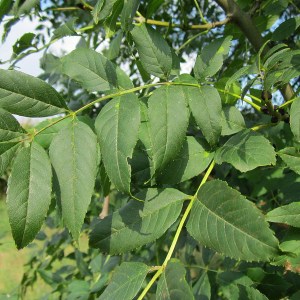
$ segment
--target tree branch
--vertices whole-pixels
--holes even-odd
[[[252,20],[250,15],[242,10],[240,8],[235,2],[234,0],[214,0],[224,10],[227,15],[227,17],[231,18],[232,22],[236,24],[244,34],[257,52],[259,51],[264,44],[264,40],[259,31]],[[291,85],[286,83],[280,90],[285,100],[287,101],[292,98],[295,94]],[[263,52],[263,56],[269,49],[266,46]]]

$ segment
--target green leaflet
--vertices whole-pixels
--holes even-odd
[[[68,36],[76,36],[78,35],[74,28],[75,20],[76,22],[77,18],[73,18],[71,19],[56,29],[55,29],[53,33],[52,40],[57,39],[59,39]]]
[[[186,272],[185,268],[179,260],[175,259],[171,259],[168,263],[166,268],[159,280],[157,285],[156,298],[158,300],[171,300],[175,299],[186,300],[193,300],[194,298],[193,294],[190,287],[185,278]]]
[[[124,31],[125,31],[129,30],[132,25],[132,22],[137,10],[140,3],[140,0],[124,0],[124,4],[123,9],[121,13],[121,26]]]
[[[36,35],[33,33],[27,32],[29,33],[26,33],[19,38],[13,46],[13,52],[16,56],[17,55],[31,47],[35,47],[34,46],[32,43]]]
[[[122,39],[123,37],[123,33],[121,30],[117,32],[116,35],[111,41],[109,48],[104,53],[106,57],[110,60],[112,60],[118,57],[120,51]]]
[[[300,175],[300,150],[293,147],[288,147],[281,150],[277,153],[286,164],[288,167],[289,168],[295,172]]]
[[[290,18],[279,25],[274,31],[272,35],[272,40],[279,41],[281,41],[287,38],[295,32],[300,25],[300,16],[294,18]]]
[[[180,151],[185,138],[189,119],[189,112],[188,112],[186,96],[184,92],[184,88],[180,86],[166,86],[158,89],[154,91],[152,96],[148,99],[148,113],[150,128],[150,136],[153,146],[152,151],[154,167],[156,171],[163,169],[169,162],[177,156]]]
[[[103,55],[93,50],[85,48],[78,48],[62,58],[62,67],[63,73],[80,83],[82,87],[90,91],[99,91],[104,92],[115,88],[120,89],[128,89],[133,88],[133,84],[125,72],[111,62]]]
[[[200,55],[197,57],[194,68],[194,73],[196,78],[200,80],[205,80],[205,78],[215,75],[222,67],[224,58],[226,57],[229,51],[231,43],[232,36],[228,36],[225,38],[220,38],[215,40],[203,48]]]
[[[138,262],[124,262],[119,266],[117,267],[109,284],[103,293],[98,299],[101,300],[110,300],[114,299],[131,300],[136,296],[142,285],[143,281],[144,281],[149,270],[148,266],[142,263]]]
[[[90,247],[99,248],[101,252],[106,252],[113,255],[129,251],[146,244],[152,242],[161,236],[177,219],[181,211],[184,199],[189,197],[176,189],[156,189],[152,188],[141,192],[135,196],[143,201],[131,200],[127,204],[117,211],[97,223],[90,235]]]
[[[208,142],[212,145],[216,144],[221,134],[222,128],[221,119],[222,121],[222,109],[221,100],[220,96],[218,92],[214,87],[208,86],[202,86],[201,88],[195,87],[185,87],[185,91],[188,96],[189,106],[198,126],[199,126],[204,136]]]
[[[140,121],[140,108],[138,99],[136,95],[132,93],[133,94],[126,94],[112,100],[102,109],[97,118],[95,124],[96,130],[100,143],[101,153],[106,171],[111,181],[117,189],[123,192],[130,193],[131,169],[128,160],[132,158],[132,154],[138,138],[138,132]]]
[[[25,247],[33,240],[40,229],[49,207],[51,200],[51,190],[52,174],[50,162],[47,154],[43,148],[33,140],[30,147],[21,149],[14,162],[8,184],[7,201],[8,213],[13,236],[18,249]]]
[[[217,150],[216,154],[215,159],[218,164],[225,162],[232,164],[235,168],[243,172],[249,171],[255,169],[256,167],[268,165],[276,165],[276,154],[273,147],[270,143],[265,137],[260,134],[253,131],[247,129],[240,132],[231,137],[222,147]]]
[[[45,82],[39,79],[21,72],[12,70],[0,70],[0,107],[11,113],[28,117],[44,117],[53,115],[64,112],[67,107],[63,99],[57,91]]]
[[[9,141],[20,137],[24,135],[25,131],[18,122],[11,114],[4,110],[0,108],[0,142],[7,141]]]
[[[232,106],[225,106],[222,111],[222,130],[221,134],[222,136],[229,135],[236,133],[246,128],[245,122],[243,117],[241,113],[236,107]]]
[[[294,227],[300,228],[300,202],[293,202],[293,203],[279,207],[267,213],[266,220],[270,222],[283,223],[290,225]]]
[[[185,181],[194,177],[198,175],[206,169],[210,163],[213,158],[214,154],[206,151],[204,147],[205,145],[204,141],[198,140],[194,137],[188,136],[186,141],[183,144],[182,148],[177,157],[168,164],[161,172],[156,175],[158,182],[168,184],[173,184]]]
[[[0,176],[2,176],[4,172],[5,172],[13,158],[17,150],[20,146],[20,143],[16,142],[6,142],[4,143],[0,143]]]
[[[134,28],[131,32],[132,36],[137,48],[139,55],[140,60],[144,68],[147,72],[160,78],[167,78],[172,68],[172,55],[171,50],[164,38],[160,35],[158,31],[154,30],[151,26],[147,26],[143,23],[142,25],[136,26]]]
[[[278,253],[278,245],[277,241],[260,211],[249,201],[237,191],[229,187],[226,182],[215,180],[206,183],[202,186],[199,192],[190,215],[187,225],[188,232],[200,243],[217,251],[235,259],[244,259],[248,261],[268,261]]]
[[[98,0],[92,12],[93,17],[94,21],[96,24],[100,21],[104,20],[105,19],[112,13],[114,4],[120,0]]]
[[[62,211],[62,216],[65,224],[71,233],[74,239],[78,239],[82,224],[90,202],[93,191],[96,176],[97,164],[97,138],[89,126],[75,119],[58,133],[52,141],[49,152],[51,161],[58,179]]]
[[[13,1],[11,0],[0,0],[0,24],[3,18],[9,11],[12,7],[13,5]]]
[[[290,122],[291,130],[295,137],[297,141],[300,141],[300,97],[299,97],[295,99],[291,106],[290,113]]]
[[[195,300],[202,300],[211,299],[211,287],[210,283],[209,278],[206,271],[203,271],[203,272],[200,277],[197,281],[193,287],[193,293],[195,297]]]

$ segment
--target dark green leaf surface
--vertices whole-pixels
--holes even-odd
[[[5,172],[13,158],[17,150],[20,146],[20,143],[14,142],[6,142],[4,143],[0,143],[0,176],[2,176],[4,172]]]
[[[294,135],[296,140],[299,141],[300,141],[300,96],[298,99],[297,97],[293,103],[292,103],[290,111],[290,122],[291,130]]]
[[[52,40],[55,39],[59,39],[68,36],[76,36],[78,35],[74,28],[74,25],[77,18],[73,18],[71,19],[56,29],[55,29],[53,33]]]
[[[140,0],[124,0],[124,4],[123,9],[121,13],[121,26],[124,31],[125,31],[129,30],[131,25],[132,25],[132,22],[137,10],[140,3]]]
[[[120,266],[116,268],[115,272],[109,284],[103,293],[98,299],[101,300],[109,300],[116,299],[129,300],[133,299],[140,289],[144,280],[145,280],[147,274],[149,270],[148,266],[142,263],[138,262],[123,262]]]
[[[187,224],[187,228],[189,232],[199,243],[225,255],[237,259],[244,259],[248,261],[268,261],[277,254],[278,248],[277,241],[260,211],[249,201],[237,191],[229,187],[226,182],[218,180],[214,180],[203,185],[199,192]]]
[[[233,134],[238,132],[246,128],[245,122],[243,117],[241,113],[236,107],[232,106],[225,106],[222,111],[222,131],[221,135],[224,136]]]
[[[9,141],[14,139],[19,138],[24,135],[25,131],[14,117],[14,116],[9,113],[6,111],[0,108],[0,142]]]
[[[120,68],[116,66],[101,54],[93,50],[84,48],[79,48],[62,58],[62,68],[64,73],[73,79],[79,82],[83,87],[89,91],[107,91],[115,88],[120,89],[129,89],[133,87],[132,83],[127,75]]]
[[[180,151],[183,144],[189,119],[186,96],[184,90],[181,86],[170,86],[157,89],[149,99],[148,104],[149,108],[148,113],[150,128],[150,134],[153,145],[152,151],[154,167],[156,171],[163,168],[173,159],[177,156]]]
[[[278,154],[281,158],[286,164],[289,168],[295,172],[300,175],[300,151],[297,149],[293,147],[288,147],[279,151]]]
[[[190,287],[185,279],[186,271],[184,267],[180,261],[175,259],[171,259],[168,263],[166,268],[159,280],[157,285],[156,298],[158,300],[171,300],[175,299],[186,300],[193,300],[194,298],[193,294]]]
[[[273,147],[270,143],[265,137],[260,134],[250,130],[245,130],[236,134],[229,139],[222,147],[217,150],[215,159],[217,163],[221,164],[222,162],[226,162],[231,164],[237,169],[243,172],[249,171],[256,168],[260,166],[271,165],[276,165],[276,154]]]
[[[272,40],[279,41],[283,40],[286,38],[287,38],[295,32],[300,25],[300,16],[294,18],[290,18],[279,25],[275,30],[272,35]]]
[[[7,12],[8,13],[11,8],[13,4],[13,1],[11,0],[0,0],[0,23]]]
[[[300,202],[293,202],[293,203],[283,206],[277,208],[269,212],[266,217],[266,220],[270,222],[283,223],[290,225],[294,227],[300,228]]]
[[[197,79],[204,80],[206,77],[215,75],[219,71],[222,66],[224,58],[225,58],[229,51],[232,37],[228,35],[226,38],[222,38],[216,39],[206,46],[203,49],[200,55],[197,57],[194,69],[195,76]]]
[[[221,99],[218,92],[214,87],[208,86],[202,86],[201,88],[193,87],[186,87],[185,90],[188,96],[190,109],[195,119],[197,124],[200,128],[203,134],[207,141],[211,144],[215,144],[218,140],[221,134],[222,128],[222,110]]]
[[[62,97],[49,85],[45,82],[39,79],[21,72],[12,70],[0,70],[0,107],[14,114],[30,117],[43,117],[58,114],[64,112],[67,107]]]
[[[27,148],[23,148],[18,154],[14,162],[8,185],[7,200],[8,214],[13,236],[18,249],[25,247],[33,240],[40,229],[49,207],[51,200],[51,189],[52,175],[50,162],[47,154],[41,146],[35,142],[32,142],[31,146]]]
[[[207,272],[204,271],[193,287],[193,292],[195,299],[196,300],[207,300],[211,299],[211,287],[208,275],[207,276]]]
[[[29,48],[33,46],[32,43],[32,42],[35,37],[35,35],[36,34],[28,32],[30,33],[26,33],[19,39],[17,41],[13,46],[13,50],[14,54],[18,55],[19,54]]]
[[[206,151],[204,147],[205,144],[204,141],[197,140],[195,137],[188,136],[186,141],[184,143],[182,149],[176,158],[169,163],[161,172],[157,174],[157,180],[162,183],[166,183],[173,184],[185,181],[194,177],[198,175],[206,169],[213,158],[214,154]]]
[[[95,248],[99,248],[101,252],[106,252],[112,254],[117,254],[129,251],[153,241],[160,237],[177,219],[180,213],[184,201],[188,196],[175,189],[166,189],[162,190],[154,189],[149,189],[138,193],[135,197],[144,201],[132,200],[119,210],[108,216],[99,222],[92,231],[90,237],[90,245]]]
[[[170,72],[172,68],[172,55],[171,50],[165,39],[161,36],[159,32],[155,30],[151,27],[143,24],[135,27],[131,32],[139,54],[140,60],[144,68],[147,72],[160,78],[166,78]]]
[[[137,142],[138,136],[138,132],[140,121],[140,108],[137,96],[134,94],[127,94],[111,100],[100,112],[96,120],[95,125],[100,144],[101,151],[105,168],[108,175],[111,181],[116,187],[118,190],[129,193],[130,192],[131,170],[128,160],[132,158],[133,150]]]
[[[62,216],[65,224],[75,239],[78,239],[82,224],[89,205],[94,188],[97,166],[97,138],[89,126],[75,119],[72,123],[68,124],[65,129],[61,130],[52,141],[49,152],[52,164],[56,173],[59,183],[62,212]]]
[[[112,9],[114,5],[118,0],[98,0],[92,12],[93,17],[96,24],[100,21],[104,20],[105,19],[112,13]]]

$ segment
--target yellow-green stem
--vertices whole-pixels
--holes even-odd
[[[183,227],[192,208],[194,202],[201,187],[207,180],[209,176],[215,165],[215,161],[212,161],[212,162],[206,172],[197,190],[193,197],[192,196],[190,202],[185,211],[181,219],[177,229],[173,240],[169,250],[165,259],[162,265],[157,271],[145,288],[139,297],[138,300],[142,300],[145,296],[158,277],[160,276],[166,267],[168,262],[171,258]]]

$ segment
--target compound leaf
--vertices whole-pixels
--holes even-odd
[[[276,154],[273,147],[270,143],[265,137],[260,134],[250,130],[243,130],[230,138],[222,147],[217,150],[215,159],[217,163],[227,162],[233,165],[234,167],[242,172],[245,172],[254,169],[259,166],[271,165],[275,165],[276,161]]]
[[[64,112],[67,107],[64,100],[56,90],[42,80],[18,71],[10,70],[0,70],[0,107],[11,113],[28,117],[46,117]]]
[[[181,149],[185,137],[189,119],[189,115],[187,106],[187,102],[184,90],[181,86],[169,86],[157,89],[149,99],[148,104],[149,107],[148,112],[150,128],[150,133],[153,144],[152,152],[155,171],[163,168],[173,159],[177,156]]]
[[[147,72],[160,78],[167,78],[172,68],[172,55],[171,50],[165,39],[158,32],[151,27],[144,24],[139,26],[136,26],[131,32],[132,36],[137,48],[141,62],[144,68]]]
[[[186,272],[185,268],[180,261],[175,259],[171,259],[168,263],[166,268],[164,272],[161,276],[159,280],[157,285],[156,298],[158,300],[170,300],[174,299],[189,300],[193,300],[194,298],[192,291],[190,287],[185,278]]]
[[[189,233],[200,243],[217,251],[235,259],[243,259],[249,261],[268,261],[278,253],[278,243],[263,216],[256,207],[236,190],[229,187],[226,182],[215,180],[206,183],[202,186],[195,201],[187,226]]]
[[[48,155],[42,147],[34,141],[30,144],[30,147],[21,149],[14,162],[11,174],[9,178],[7,197],[7,203],[9,219],[11,225],[13,237],[18,248],[19,249],[24,247],[30,243],[39,231],[46,215],[51,201],[51,190],[52,174],[50,161]]]
[[[51,161],[57,176],[59,185],[62,211],[62,216],[65,224],[75,239],[78,239],[79,235],[92,195],[96,176],[97,166],[97,138],[89,126],[73,118],[73,121],[57,134],[52,141],[49,151]]]
[[[153,241],[160,237],[177,219],[181,211],[184,199],[189,197],[176,189],[153,189],[155,188],[142,191],[135,197],[143,201],[132,200],[120,209],[97,223],[90,236],[90,245],[95,248],[99,248],[101,252],[106,252],[112,254],[117,254],[129,251]]]
[[[137,262],[124,262],[119,266],[117,267],[109,284],[103,293],[98,299],[101,300],[122,299],[123,300],[132,300],[139,291],[146,276],[149,271],[149,267],[143,263]]]
[[[132,157],[133,150],[137,142],[138,136],[138,132],[140,121],[140,108],[138,98],[134,93],[123,95],[112,100],[102,109],[97,118],[95,124],[96,131],[100,142],[100,146],[104,164],[107,173],[111,181],[116,187],[118,190],[129,193],[130,192],[131,172],[131,168],[128,162]]]
[[[133,84],[125,72],[115,65],[104,56],[101,54],[91,49],[83,48],[78,48],[62,58],[62,69],[64,74],[77,81],[86,89],[89,91],[106,91],[114,89],[129,89],[133,87]]]

